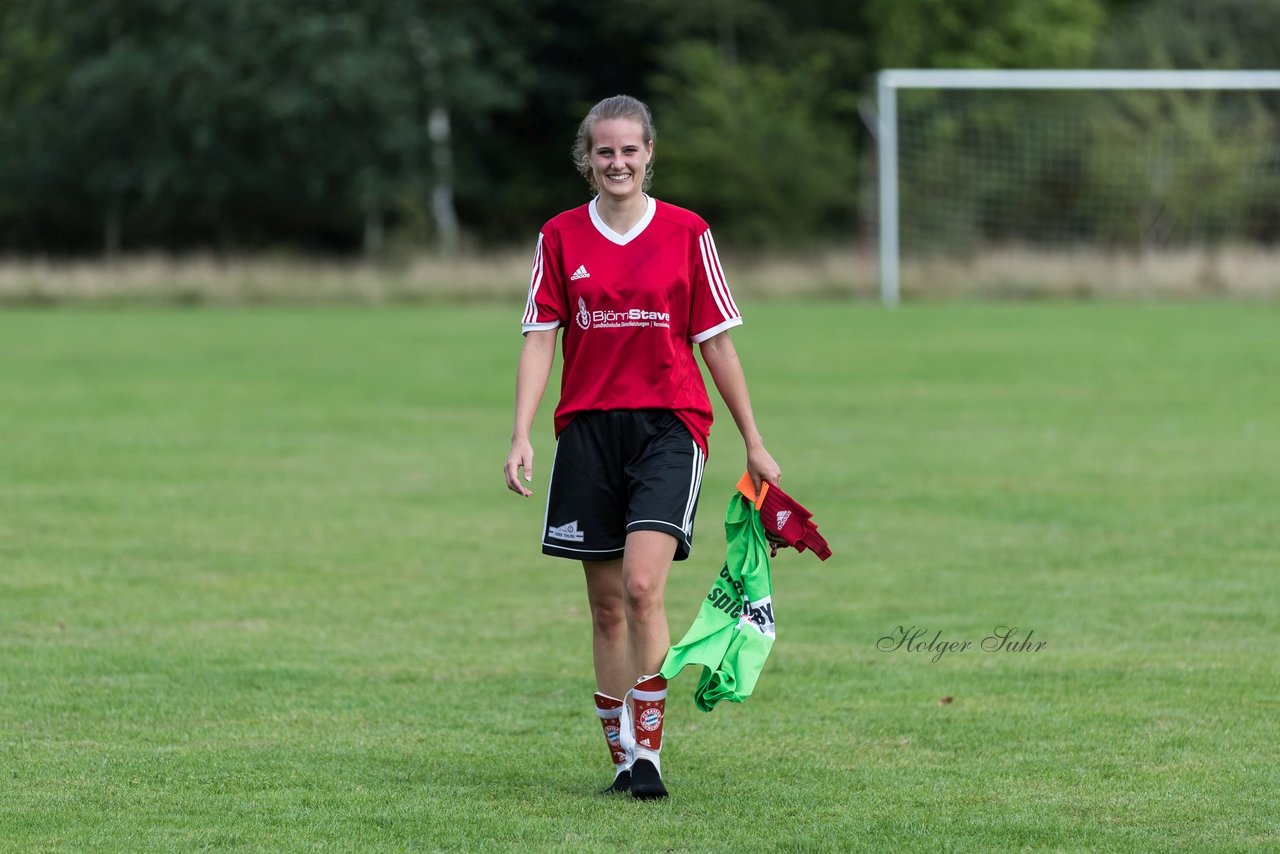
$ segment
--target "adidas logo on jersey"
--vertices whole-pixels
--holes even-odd
[[[591,277],[589,273],[586,269],[584,265],[580,265],[577,269],[571,276],[571,280],[577,280]]]
[[[584,532],[578,530],[578,521],[575,520],[561,526],[549,526],[547,533],[548,538],[577,542],[584,542]]]
[[[784,510],[782,511],[778,511],[776,518],[776,529],[781,531],[791,516],[791,511]]]

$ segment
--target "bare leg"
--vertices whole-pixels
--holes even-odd
[[[665,614],[664,591],[677,543],[673,536],[658,531],[634,531],[627,536],[621,571],[621,584],[625,609],[629,652],[630,688],[640,676],[657,674],[670,645],[670,634]]]
[[[635,682],[633,686],[631,712],[633,762],[629,781],[632,797],[642,799],[664,798],[668,794],[661,778],[659,763],[667,682],[657,675],[670,644],[664,601],[665,586],[677,544],[673,535],[653,531],[636,531],[627,536],[623,562],[623,586],[631,669]]]
[[[635,682],[629,659],[628,646],[627,617],[624,604],[623,559],[607,561],[583,561],[593,628],[593,658],[598,690],[615,698],[622,698]]]
[[[583,562],[593,626],[593,656],[598,690],[621,698],[641,676],[653,674],[658,671],[670,645],[670,636],[665,613],[664,590],[676,547],[676,538],[662,532],[637,530],[627,536],[624,558],[620,560]]]

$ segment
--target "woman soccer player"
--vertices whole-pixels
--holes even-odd
[[[691,347],[696,343],[745,443],[747,468],[758,489],[761,480],[777,485],[781,473],[757,431],[743,372],[727,330],[743,322],[729,290],[708,225],[696,214],[648,196],[655,134],[648,106],[622,94],[597,103],[580,124],[573,153],[577,167],[596,194],[589,203],[552,218],[539,233],[522,327],[525,338],[517,370],[514,429],[504,472],[508,489],[529,498],[534,455],[529,432],[550,375],[558,329],[563,329],[563,390],[553,419],[557,438],[542,538],[542,553],[582,561],[593,624],[593,658],[598,690],[594,700],[616,770],[610,793],[630,791],[637,799],[666,797],[659,764],[667,681],[657,675],[670,643],[663,593],[672,561],[688,558],[713,409]]]

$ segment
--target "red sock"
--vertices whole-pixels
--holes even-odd
[[[659,675],[654,675],[641,678],[630,692],[632,698],[635,745],[636,757],[645,756],[656,763],[657,755],[661,748],[667,687],[667,680]]]
[[[623,701],[597,691],[594,696],[597,714],[602,725],[612,761],[619,772],[628,767],[629,763],[627,753],[622,741],[621,720],[625,705]]]

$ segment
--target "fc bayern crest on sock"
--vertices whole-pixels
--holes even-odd
[[[648,707],[639,716],[640,727],[646,731],[653,731],[657,729],[661,726],[663,714],[659,708],[655,707]]]
[[[625,704],[619,699],[597,692],[595,696],[596,712],[600,719],[612,761],[617,769],[622,769],[629,765],[629,756],[624,744],[622,729]]]
[[[641,679],[631,691],[634,715],[634,733],[636,746],[655,753],[661,749],[666,692],[666,680],[660,676],[652,676]]]

